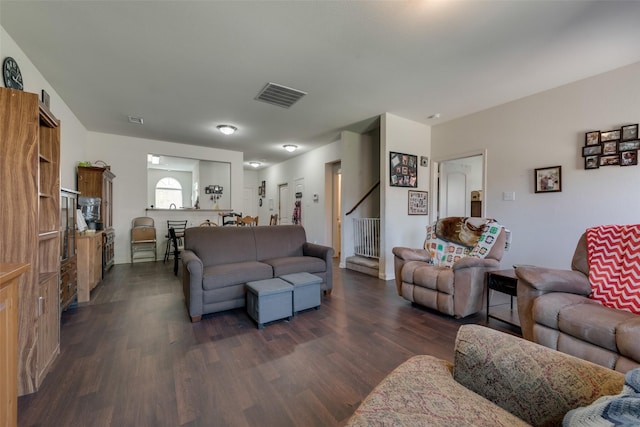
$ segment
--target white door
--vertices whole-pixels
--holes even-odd
[[[255,188],[246,187],[243,191],[243,199],[242,216],[247,216],[248,215],[254,217],[258,215],[257,210],[257,193]]]
[[[290,202],[288,188],[288,184],[280,184],[278,187],[279,198],[278,199],[278,220],[279,224],[291,224],[291,219],[293,212],[293,204]]]
[[[470,216],[471,212],[470,207],[470,195],[472,190],[481,190],[484,179],[483,158],[482,154],[465,158],[443,161],[439,163],[438,204],[439,218],[451,216]]]

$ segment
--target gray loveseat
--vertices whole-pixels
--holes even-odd
[[[520,266],[515,269],[518,278],[517,299],[519,316],[521,323],[523,337],[527,339],[562,352],[567,353],[612,369],[623,372],[640,366],[640,315],[603,306],[589,298],[591,291],[587,253],[586,237],[584,233],[578,243],[572,261],[571,270],[563,270],[529,266]]]
[[[321,287],[325,294],[332,291],[332,266],[333,248],[307,242],[304,227],[295,225],[278,226],[236,227],[196,227],[185,230],[184,250],[182,254],[183,272],[183,289],[188,310],[192,322],[199,322],[203,315],[245,306],[245,286],[246,282],[272,278],[292,273],[309,272],[323,279]]]

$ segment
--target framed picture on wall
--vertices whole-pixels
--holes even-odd
[[[552,166],[554,167],[539,168],[534,170],[535,188],[535,193],[560,192],[561,190],[561,166]]]
[[[591,132],[587,132],[585,138],[585,145],[589,146],[592,145],[596,145],[600,143],[600,131],[593,131]]]
[[[602,154],[602,145],[598,144],[599,145],[589,145],[582,147],[582,156],[584,157],[598,155]]]
[[[401,187],[411,187],[416,188],[418,183],[417,180],[417,156],[413,155],[394,152],[390,152],[390,186]]]
[[[636,150],[640,149],[640,140],[636,140],[632,141],[622,141],[618,143],[618,150],[619,152]]]
[[[620,166],[626,166],[637,165],[638,163],[637,155],[638,151],[634,150],[635,151],[628,151],[622,152],[619,154],[620,156],[619,160]]]
[[[595,169],[599,168],[600,163],[599,160],[599,156],[597,155],[594,155],[590,156],[586,156],[585,159],[585,163],[584,168],[587,169]]]
[[[408,215],[428,215],[428,192],[424,191],[408,190]]]
[[[612,141],[616,141],[620,139],[620,136],[621,132],[618,128],[618,130],[612,130],[604,132],[601,132],[600,136],[601,142]]]
[[[621,138],[623,142],[624,141],[634,140],[638,138],[638,124],[633,124],[635,125],[631,125],[623,126],[621,130],[622,134]]]

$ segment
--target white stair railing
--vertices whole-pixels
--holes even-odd
[[[354,230],[354,254],[360,256],[379,259],[380,254],[379,250],[380,232],[380,218],[353,218]]]

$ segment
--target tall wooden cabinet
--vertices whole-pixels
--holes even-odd
[[[20,396],[36,391],[42,382],[51,364],[59,352],[60,315],[59,292],[60,250],[59,216],[60,210],[60,129],[58,121],[38,99],[38,95],[4,88],[0,88],[0,192],[2,199],[0,213],[0,263],[23,263],[31,265],[31,269],[21,276],[19,283],[18,338],[18,388]]]
[[[100,215],[99,221],[103,222],[104,228],[102,247],[102,276],[114,263],[114,243],[115,232],[113,228],[113,180],[115,176],[109,168],[97,167],[83,167],[79,166],[77,169],[77,187],[82,196],[101,198]]]
[[[17,404],[18,388],[17,384],[18,326],[18,288],[19,276],[30,269],[28,264],[0,264],[0,376],[1,380],[0,385],[0,425],[10,427],[17,427]]]

